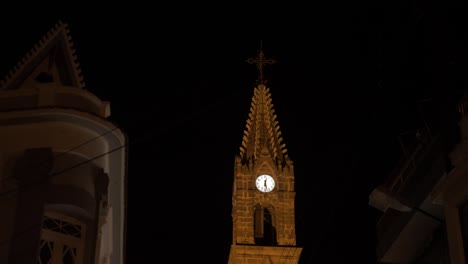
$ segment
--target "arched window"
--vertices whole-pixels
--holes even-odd
[[[37,264],[84,264],[84,250],[86,227],[84,223],[74,218],[57,213],[47,212],[43,218],[41,236]]]
[[[277,245],[276,232],[276,228],[273,222],[273,217],[269,209],[260,205],[255,206],[254,219],[254,227],[255,243],[259,245]]]

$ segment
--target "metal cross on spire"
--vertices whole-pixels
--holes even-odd
[[[264,65],[269,64],[274,64],[276,61],[272,59],[266,59],[264,56],[264,54],[262,48],[262,43],[261,41],[261,46],[258,54],[256,58],[250,58],[246,60],[246,62],[252,64],[256,64],[259,71],[259,75],[258,80],[260,84],[263,84],[264,82],[263,75],[263,71]]]

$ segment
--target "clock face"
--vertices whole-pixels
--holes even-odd
[[[273,190],[275,186],[275,182],[273,178],[269,175],[264,174],[257,177],[256,182],[256,186],[259,191],[264,192],[269,192]]]

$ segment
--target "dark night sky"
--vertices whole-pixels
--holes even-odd
[[[166,11],[134,11],[120,6],[108,13],[49,12],[45,15],[6,17],[1,18],[2,42],[0,73],[5,73],[60,19],[68,23],[88,89],[102,99],[111,101],[112,121],[121,126],[129,135],[128,254],[130,264],[157,257],[175,258],[174,263],[189,263],[193,260],[203,260],[207,263],[226,263],[231,242],[231,198],[234,156],[238,153],[257,73],[255,67],[244,62],[247,58],[255,56],[259,47],[259,37],[264,35],[263,46],[266,56],[279,62],[265,70],[284,140],[295,166],[297,201],[297,243],[304,247],[301,263],[374,263],[374,227],[379,213],[367,204],[370,191],[378,185],[399,156],[398,134],[421,127],[422,119],[417,109],[418,100],[432,99],[424,110],[435,114],[466,88],[466,30],[462,30],[462,5],[430,6],[422,2],[409,1],[404,4],[347,6],[339,10],[331,5],[310,7],[308,16],[297,23],[275,13],[271,23],[266,17],[250,25],[244,20],[195,19],[175,12],[171,20],[160,17]],[[437,114],[429,119],[437,126],[442,118]],[[233,34],[244,28],[251,36]],[[222,32],[216,25],[227,25]]]

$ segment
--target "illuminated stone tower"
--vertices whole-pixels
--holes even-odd
[[[263,65],[275,63],[275,60],[265,59],[262,49],[256,58],[247,60],[247,62],[256,64],[259,71],[258,85],[254,89],[250,111],[239,154],[235,158],[235,165],[232,202],[233,240],[229,257],[229,264],[248,263],[298,263],[302,248],[296,246],[295,221],[295,200],[293,163],[288,157],[274,112],[271,96],[263,78]]]

